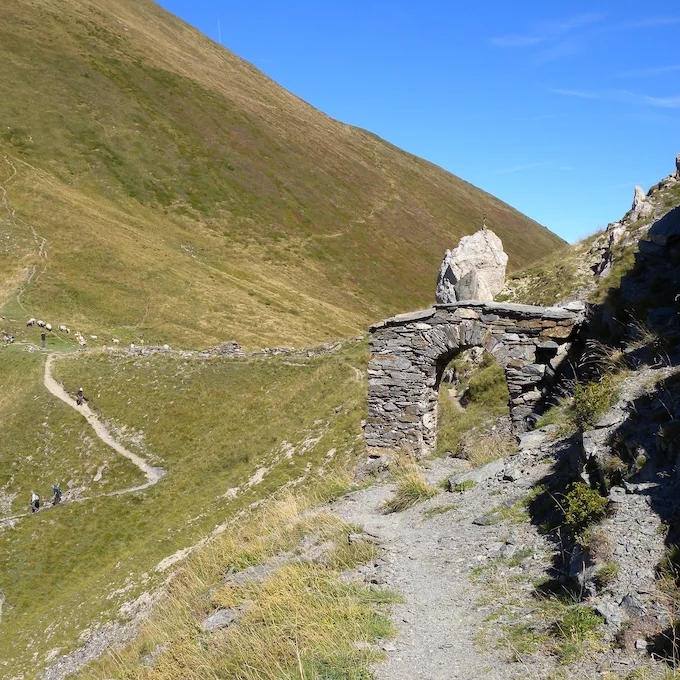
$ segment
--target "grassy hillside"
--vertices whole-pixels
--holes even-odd
[[[153,488],[109,498],[100,493],[144,480],[140,472],[97,442],[88,440],[87,424],[38,385],[44,357],[6,350],[0,353],[3,374],[13,378],[12,399],[1,399],[3,475],[8,464],[12,473],[2,490],[19,493],[12,510],[22,510],[33,487],[46,496],[55,476],[87,479],[91,500],[67,503],[22,518],[12,526],[0,524],[0,593],[5,597],[0,624],[0,678],[23,672],[32,677],[52,658],[70,651],[99,625],[116,617],[119,607],[162,584],[170,572],[157,567],[164,558],[193,545],[245,509],[291,484],[310,488],[318,478],[335,485],[363,445],[359,423],[365,412],[365,384],[357,370],[366,364],[366,347],[357,343],[326,359],[210,360],[158,355],[148,359],[74,355],[56,361],[54,374],[72,394],[82,384],[89,394],[91,407],[119,433],[127,433],[126,444],[166,470],[166,475]],[[89,476],[102,459],[110,461],[103,491]],[[27,442],[23,450],[16,449],[23,436]],[[31,445],[39,445],[30,460]]]
[[[19,313],[9,315],[14,326],[28,314],[97,335],[114,335],[126,340],[204,346],[232,337],[247,346],[298,344],[354,334],[373,319],[432,302],[437,267],[445,249],[481,225],[482,212],[503,240],[513,268],[525,266],[560,246],[560,239],[510,207],[435,166],[391,146],[370,133],[336,122],[287,92],[250,65],[147,0],[9,0],[4,3],[0,37],[3,77],[0,81],[0,301],[20,296]]]

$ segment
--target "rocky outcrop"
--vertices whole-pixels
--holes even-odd
[[[634,192],[634,198],[631,210],[630,219],[633,222],[643,219],[651,215],[654,211],[654,207],[652,203],[647,200],[647,196],[644,191],[640,186],[636,186]]]
[[[436,290],[436,301],[440,304],[448,304],[463,300],[492,300],[503,288],[508,257],[503,250],[502,240],[489,229],[483,229],[472,235],[463,237],[455,249],[447,250],[440,268]]]
[[[667,192],[675,187],[680,179],[680,153],[675,160],[676,170],[656,185],[652,187],[646,196],[641,187],[636,186],[632,208],[620,221],[610,223],[602,234],[594,239],[589,249],[587,258],[591,269],[598,279],[604,278],[610,271],[617,258],[623,250],[636,244],[639,240],[644,239],[654,220],[663,216],[668,210]]]

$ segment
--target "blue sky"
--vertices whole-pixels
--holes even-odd
[[[240,0],[160,0],[160,4],[218,41],[218,16],[222,44],[256,66],[286,88],[333,117],[364,128],[409,151],[427,159],[508,202],[571,242],[621,217],[630,206],[635,183],[646,189],[674,170],[674,156],[680,152],[680,10],[676,2],[656,2],[647,10],[644,3],[624,1],[559,3],[497,0],[465,4],[448,0],[346,0],[334,3],[304,0]]]

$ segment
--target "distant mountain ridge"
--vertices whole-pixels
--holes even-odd
[[[0,212],[0,302],[8,300],[4,314],[15,321],[26,315],[47,317],[90,334],[203,347],[232,337],[248,347],[270,344],[304,344],[357,333],[372,320],[432,302],[440,257],[464,235],[476,231],[485,212],[489,225],[502,239],[513,269],[525,266],[564,245],[560,238],[509,206],[438,167],[400,150],[370,133],[335,121],[285,90],[255,68],[148,0],[7,0],[0,32],[0,52],[5,66],[0,84],[0,182],[6,202]]]

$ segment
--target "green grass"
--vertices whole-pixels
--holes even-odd
[[[458,510],[460,506],[457,504],[450,505],[441,505],[432,507],[427,509],[422,513],[423,519],[427,520],[438,516],[444,514]]]
[[[383,509],[384,513],[402,512],[415,505],[435,496],[438,492],[436,488],[426,480],[418,465],[413,461],[403,458],[398,461],[398,465],[395,471],[396,483],[396,488],[392,496],[384,504]]]
[[[518,302],[535,305],[550,306],[584,288],[592,282],[592,271],[579,265],[593,240],[600,234],[596,234],[574,245],[558,249],[526,268],[515,272],[509,277],[508,286],[511,293],[498,297],[498,301]]]
[[[463,493],[467,491],[472,490],[478,484],[473,480],[463,480],[465,481],[455,484],[451,489],[452,492]]]
[[[365,385],[358,381],[352,366],[366,365],[366,346],[354,345],[327,359],[287,362],[285,358],[266,360],[189,360],[176,356],[157,356],[147,359],[114,359],[104,355],[66,357],[55,364],[55,376],[71,391],[82,385],[90,396],[90,406],[109,424],[134,436],[139,443],[128,445],[167,470],[167,475],[155,486],[143,492],[64,505],[21,520],[14,528],[0,533],[0,588],[6,596],[0,628],[0,658],[8,662],[2,673],[38,672],[49,650],[70,651],[83,630],[113,617],[121,604],[158,585],[168,575],[153,570],[163,558],[197,542],[248,505],[297,480],[327,480],[329,493],[337,493],[337,481],[363,445],[359,423],[365,412]],[[16,353],[7,369],[25,377],[27,390],[1,402],[2,414],[19,413],[38,435],[47,416],[52,445],[64,462],[36,461],[31,468],[23,461],[31,444],[23,444],[24,429],[3,430],[3,455],[22,472],[15,482],[23,495],[38,479],[51,484],[56,472],[73,464],[73,475],[80,474],[76,462],[89,469],[75,442],[89,434],[76,414],[39,388],[40,357]],[[94,443],[91,458],[109,458],[112,471],[119,470],[121,487],[139,474]],[[260,483],[247,484],[259,468],[268,468]],[[233,499],[227,491],[238,486],[242,491]]]
[[[11,320],[17,329],[28,316],[43,317],[107,339],[204,347],[232,337],[247,346],[306,344],[358,334],[370,321],[432,302],[432,277],[445,250],[480,226],[482,213],[502,238],[513,268],[525,266],[563,244],[557,236],[493,197],[437,167],[400,150],[369,133],[331,119],[279,87],[264,74],[147,0],[102,0],[84,5],[76,0],[12,0],[0,29],[0,55],[5,66],[0,84],[1,151],[0,176],[15,217],[1,211],[0,224],[8,239],[0,255],[0,302],[22,292],[23,311]],[[37,255],[41,238],[46,238],[44,257]]]
[[[85,420],[72,409],[52,396],[43,386],[44,354],[20,352],[15,346],[0,350],[0,503],[0,517],[26,512],[31,491],[35,490],[45,501],[51,496],[52,484],[59,483],[65,493],[70,490],[84,496],[117,490],[145,483],[145,477],[132,463],[114,453],[96,437]],[[98,471],[102,472],[100,482],[93,481]],[[59,517],[65,511],[59,508]]]
[[[460,411],[453,403],[448,394],[450,386],[447,382],[440,385],[437,443],[437,455],[443,455],[450,453],[456,455],[460,453],[464,436],[473,428],[484,428],[490,426],[497,417],[508,414],[509,395],[503,369],[491,355],[487,353],[481,366],[469,379],[465,393],[466,403],[464,410]],[[484,442],[478,441],[480,452],[472,464],[481,465],[499,456],[492,452],[480,450]],[[507,455],[507,451],[501,446],[500,455]]]

